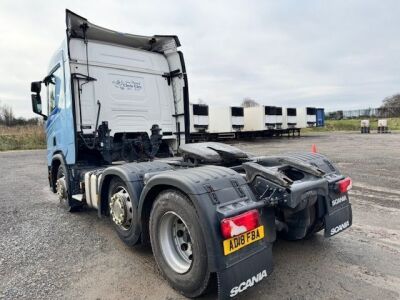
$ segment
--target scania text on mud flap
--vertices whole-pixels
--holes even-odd
[[[85,207],[97,210],[99,217],[109,217],[118,236],[126,245],[151,244],[157,266],[171,286],[186,297],[197,297],[205,293],[211,281],[218,280],[218,294],[220,299],[235,297],[264,280],[272,271],[272,245],[277,235],[292,240],[302,239],[324,229],[326,236],[332,236],[351,226],[352,214],[347,192],[351,187],[351,180],[344,177],[325,156],[315,153],[285,154],[276,156],[254,157],[234,147],[218,143],[189,144],[190,112],[187,74],[179,39],[173,35],[144,36],[125,34],[102,28],[67,10],[66,17],[66,36],[60,48],[51,59],[47,74],[44,78],[31,84],[33,111],[44,117],[47,140],[47,160],[49,185],[67,211],[78,211]],[[46,89],[47,98],[43,104],[41,96],[42,85]]]
[[[335,199],[332,199],[331,204],[333,206],[335,206],[343,202],[347,201],[347,196],[343,195],[344,196],[341,196]]]
[[[343,222],[345,223],[340,224],[333,228],[331,228],[330,233],[331,236],[338,233],[343,230],[350,226],[350,222],[348,221]]]
[[[234,297],[246,290],[247,288],[251,287],[262,280],[267,277],[267,272],[268,271],[264,270],[263,271],[259,273],[245,281],[244,281],[237,286],[233,287],[230,292],[230,297]]]

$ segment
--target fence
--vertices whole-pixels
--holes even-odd
[[[326,112],[326,119],[334,119],[338,120],[342,119],[363,118],[389,118],[400,117],[400,107],[382,107],[380,108],[373,108],[354,110],[341,110],[333,112]]]

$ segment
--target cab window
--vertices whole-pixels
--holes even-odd
[[[58,67],[49,77],[49,79],[47,85],[48,107],[48,112],[51,113],[56,107],[60,107],[61,103],[62,102],[64,97],[63,92],[63,75],[61,67]]]

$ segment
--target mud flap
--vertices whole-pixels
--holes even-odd
[[[222,300],[227,299],[231,299],[236,297],[263,280],[272,273],[273,268],[272,259],[272,244],[268,244],[267,247],[261,250],[252,256],[241,261],[228,268],[218,272],[218,299]]]
[[[329,237],[339,233],[348,228],[352,225],[352,213],[351,204],[349,203],[339,209],[338,209],[331,212],[324,217],[325,225],[325,230],[324,235],[325,237]]]

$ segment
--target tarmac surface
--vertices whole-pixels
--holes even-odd
[[[56,195],[50,192],[46,175],[46,151],[37,151],[0,152],[0,299],[185,299],[171,288],[158,271],[150,249],[145,247],[130,248],[124,245],[113,231],[109,219],[98,219],[96,211],[88,210],[73,214],[65,212],[58,204]],[[318,152],[326,155],[337,164],[343,173],[352,177],[354,185],[350,195],[353,208],[353,227],[334,237],[326,240],[320,232],[312,239],[297,242],[277,241],[273,248],[275,267],[274,272],[239,299],[400,299],[400,134],[379,134],[333,133],[306,136],[299,138],[284,138],[235,143],[238,147],[258,155],[277,154],[287,152],[310,151],[312,144],[316,144]],[[214,299],[217,295],[211,294],[203,299]]]

